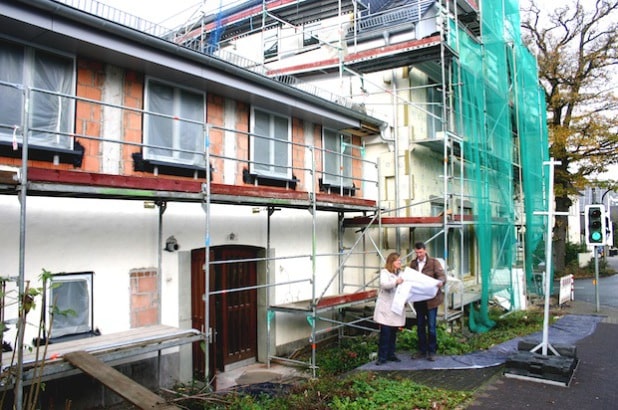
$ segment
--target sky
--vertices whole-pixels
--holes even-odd
[[[96,0],[101,3],[105,4],[149,21],[171,28],[187,22],[193,17],[200,16],[199,12],[202,10],[209,14],[217,10],[221,6],[238,4],[241,0]]]

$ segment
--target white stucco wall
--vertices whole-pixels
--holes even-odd
[[[130,304],[129,273],[131,269],[156,268],[158,263],[158,208],[146,209],[143,201],[27,197],[25,277],[33,287],[41,287],[38,279],[43,269],[53,272],[94,271],[94,324],[104,335],[128,329]],[[162,252],[162,323],[174,326],[190,326],[190,301],[186,288],[190,275],[190,250],[204,247],[206,235],[206,215],[200,204],[169,202],[163,217],[162,232],[163,240],[173,234],[181,247],[178,252]],[[278,259],[273,264],[271,283],[281,285],[273,287],[271,304],[287,303],[312,298],[313,289],[310,280],[312,276],[312,216],[307,210],[284,209],[273,213],[271,220],[271,246]],[[267,222],[265,209],[254,213],[254,207],[211,205],[211,245],[234,244],[267,247]],[[3,245],[0,251],[0,275],[17,277],[19,273],[19,256],[20,208],[17,196],[0,196],[0,241]],[[321,295],[337,269],[337,214],[320,212],[316,229],[316,293]],[[307,339],[310,329],[303,315],[296,318],[290,317],[280,318],[276,338],[276,344],[286,343],[297,339]],[[40,304],[30,314],[30,323],[38,323]],[[26,341],[32,340],[37,330],[33,324],[26,333]],[[328,287],[327,295],[337,293],[337,280]],[[284,284],[304,278],[303,284]],[[10,333],[4,337],[10,341],[15,336]]]

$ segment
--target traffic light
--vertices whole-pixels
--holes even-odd
[[[585,206],[585,229],[586,245],[602,246],[605,245],[606,237],[606,221],[604,209],[604,205],[599,204]]]

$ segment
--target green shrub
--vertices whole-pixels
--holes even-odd
[[[579,263],[578,258],[579,253],[583,253],[587,251],[585,244],[577,244],[569,242],[566,242],[565,247],[565,265],[569,265],[574,263],[577,264]]]

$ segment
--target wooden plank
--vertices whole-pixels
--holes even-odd
[[[175,340],[181,341],[187,338],[191,338],[197,331],[190,329],[179,329],[174,327],[163,325],[153,325],[144,327],[130,329],[125,331],[113,333],[92,337],[50,344],[47,349],[46,361],[59,360],[65,353],[82,350],[92,353],[106,352],[125,349],[132,347],[155,345],[161,344],[166,341]],[[34,352],[24,355],[23,362],[27,365],[38,360]],[[10,365],[10,357],[3,357],[3,366]]]
[[[179,408],[169,404],[162,398],[106,364],[85,351],[76,351],[64,355],[64,359],[68,361],[73,365],[97,380],[129,402],[142,409],[170,410]]]
[[[366,300],[371,300],[377,296],[377,290],[373,289],[367,291],[363,291],[351,294],[344,294],[328,296],[323,297],[318,303],[317,306],[319,308],[330,306],[334,306]]]
[[[66,193],[71,191],[71,185],[94,187],[104,188],[102,187],[172,192],[198,194],[202,192],[202,181],[184,178],[102,174],[78,171],[30,167],[28,171],[28,181],[46,184],[54,183],[66,186]],[[306,207],[310,203],[309,192],[268,186],[240,185],[233,185],[210,183],[211,201],[218,202],[218,196],[235,196],[241,202],[251,202],[251,199],[270,199],[272,203],[279,201],[302,201]],[[316,193],[316,201],[325,209],[331,209],[328,205],[332,204],[334,211],[344,206],[375,207],[376,201],[361,198],[322,193]]]

